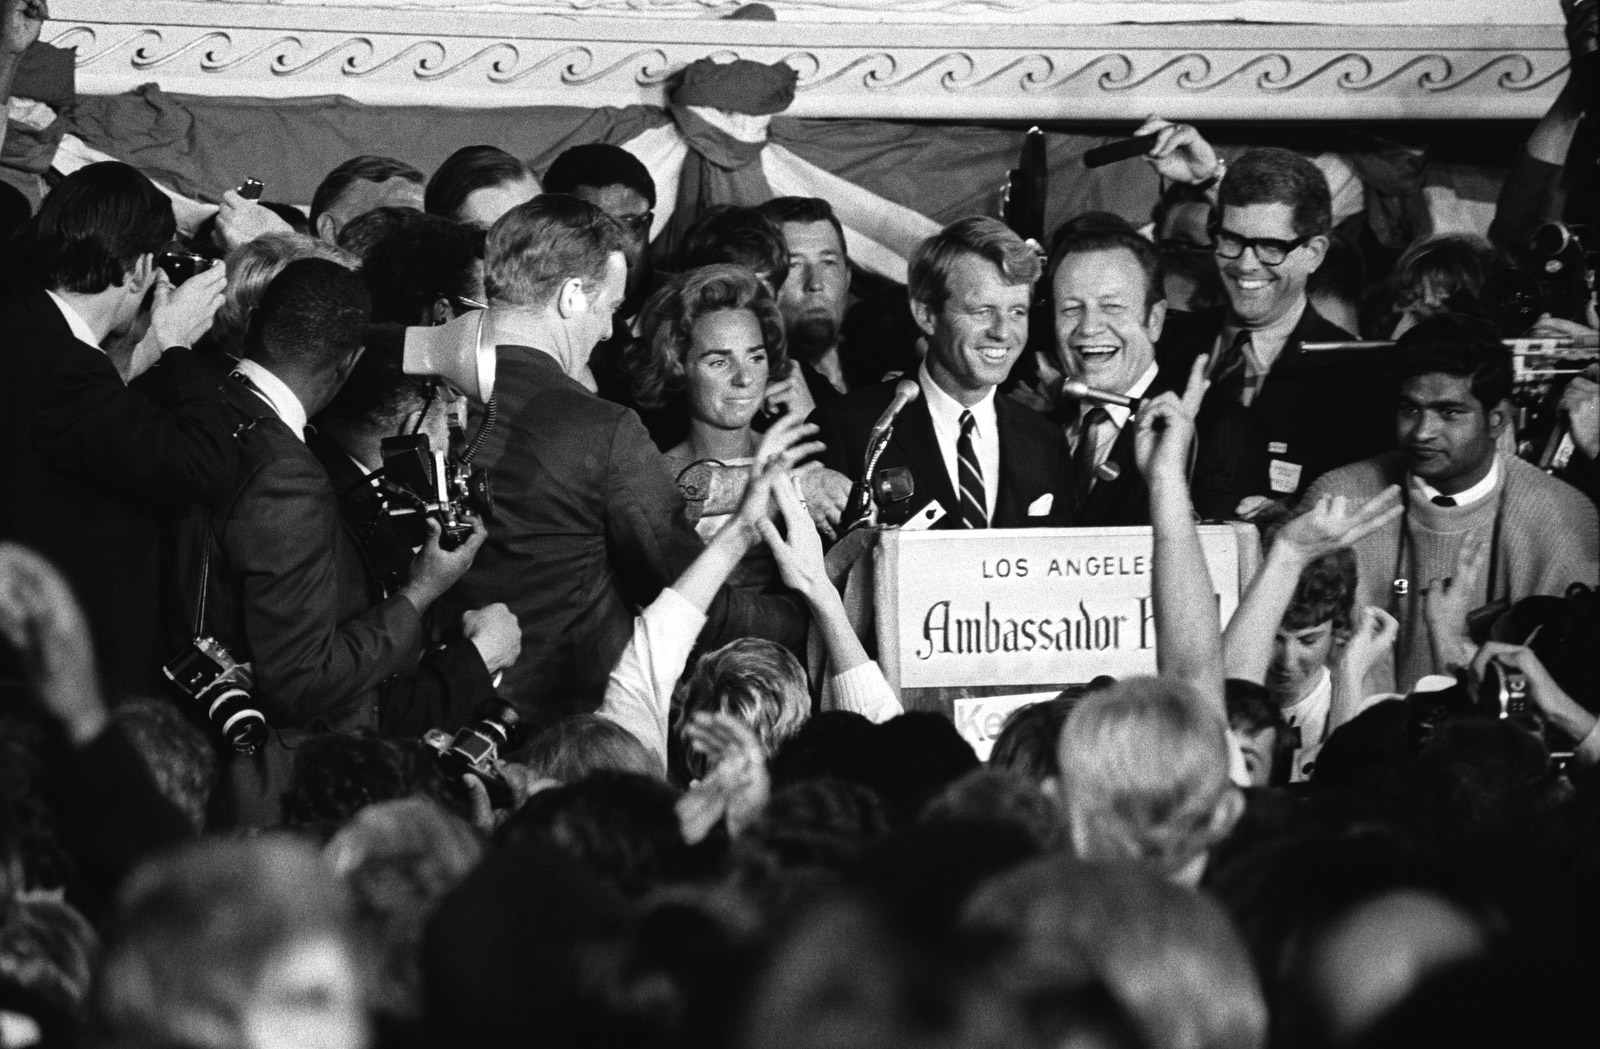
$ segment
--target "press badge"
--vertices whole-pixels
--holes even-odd
[[[937,500],[933,500],[914,514],[901,526],[903,530],[927,530],[947,513],[944,508]]]
[[[1281,455],[1287,453],[1288,447],[1287,442],[1277,441],[1270,441],[1267,447],[1269,454]]]
[[[1303,465],[1279,459],[1274,459],[1269,461],[1269,481],[1272,492],[1282,494],[1291,494],[1298,490],[1303,470]]]

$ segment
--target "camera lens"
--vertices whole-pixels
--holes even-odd
[[[266,722],[262,713],[251,706],[248,692],[235,686],[227,686],[214,694],[197,697],[206,703],[208,716],[235,751],[244,754],[253,754],[265,743],[268,735]]]

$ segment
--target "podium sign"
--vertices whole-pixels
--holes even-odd
[[[1152,530],[1148,527],[1089,529],[1018,529],[922,531],[884,530],[874,571],[879,661],[892,684],[901,689],[1051,685],[1086,682],[1099,675],[1124,676],[1155,673],[1155,628],[1151,598]],[[1242,568],[1254,571],[1253,544],[1242,558],[1241,543],[1254,543],[1253,529],[1219,525],[1198,528],[1224,624],[1238,605]]]

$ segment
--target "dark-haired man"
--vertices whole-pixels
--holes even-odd
[[[764,202],[758,209],[779,224],[788,253],[789,273],[776,294],[785,322],[789,353],[801,366],[814,401],[820,403],[850,389],[841,357],[840,339],[849,297],[850,279],[849,261],[843,229],[828,202],[817,198],[783,197]]]
[[[625,233],[624,255],[628,270],[624,313],[631,317],[649,286],[648,252],[656,202],[656,186],[646,166],[623,147],[605,143],[589,143],[565,149],[552,163],[544,176],[544,192],[569,194],[596,206],[620,224]]]
[[[1020,356],[1027,337],[1032,288],[1042,269],[1037,254],[999,220],[977,217],[960,220],[920,244],[909,266],[909,293],[913,314],[930,347],[917,378],[921,395],[903,411],[877,469],[908,468],[915,486],[912,496],[884,516],[892,524],[915,518],[937,528],[971,528],[1053,526],[1070,523],[1069,457],[1061,431],[1043,416],[995,393]],[[860,479],[872,428],[895,396],[896,383],[888,382],[853,392],[819,407],[813,416],[827,449],[824,464],[854,481]]]
[[[333,486],[317,457],[306,445],[306,421],[330,403],[360,354],[370,307],[362,280],[342,266],[320,258],[292,261],[268,286],[250,324],[244,354],[220,392],[237,431],[240,465],[226,494],[186,522],[180,536],[178,584],[188,600],[183,629],[193,623],[204,549],[211,554],[202,631],[254,668],[256,701],[276,729],[378,727],[377,689],[386,678],[415,669],[421,646],[421,614],[462,575],[483,539],[481,526],[467,543],[453,551],[440,550],[436,534],[423,546],[403,587],[386,598],[371,578],[355,542],[343,525]],[[277,822],[276,797],[288,774],[286,754],[269,746],[264,774],[251,774],[253,763],[235,761],[233,768],[241,819],[248,823]]]
[[[484,552],[453,595],[464,608],[504,601],[516,615],[523,633],[522,654],[507,672],[501,691],[538,724],[599,707],[614,662],[632,637],[634,607],[646,606],[698,556],[703,546],[689,522],[673,474],[632,411],[596,397],[589,362],[594,347],[609,331],[625,290],[624,234],[600,208],[569,196],[549,193],[519,206],[497,220],[486,241],[485,282],[495,321],[497,419],[485,432],[475,460],[495,477],[496,506]],[[713,645],[751,634],[796,647],[803,636],[805,617],[796,603],[785,598],[724,589],[711,605],[701,640]]]
[[[1186,379],[1158,366],[1155,347],[1167,315],[1160,251],[1118,216],[1091,212],[1070,222],[1056,236],[1050,272],[1057,350],[1063,370],[1091,387],[1138,401],[1169,391],[1180,392]],[[1074,452],[1074,524],[1083,528],[1150,524],[1149,493],[1134,457],[1133,406],[1069,400],[1061,409],[1061,422]],[[1194,508],[1205,519],[1229,518],[1244,496],[1255,494],[1254,483],[1264,467],[1248,414],[1238,405],[1220,404],[1209,415],[1199,435],[1190,484]]]
[[[316,236],[330,244],[337,244],[340,230],[353,219],[379,207],[405,207],[423,210],[425,178],[415,167],[393,158],[363,154],[339,164],[322,181],[314,192],[309,211],[309,222]]]
[[[1140,130],[1162,135],[1150,159],[1160,174],[1181,181],[1215,184],[1217,196],[1210,227],[1212,251],[1227,305],[1222,311],[1170,316],[1157,349],[1163,362],[1182,375],[1199,354],[1211,354],[1208,376],[1212,382],[1204,413],[1223,401],[1246,406],[1253,420],[1268,468],[1257,489],[1276,498],[1299,495],[1312,480],[1327,470],[1392,448],[1393,379],[1380,355],[1352,351],[1307,353],[1304,343],[1346,341],[1355,337],[1322,317],[1307,301],[1306,283],[1328,254],[1332,210],[1329,189],[1321,170],[1305,156],[1280,148],[1253,149],[1226,167],[1192,127],[1153,121]]]
[[[1326,495],[1345,496],[1355,506],[1397,483],[1403,492],[1405,514],[1355,544],[1359,579],[1358,604],[1388,609],[1401,625],[1391,670],[1401,690],[1409,689],[1420,677],[1466,662],[1471,653],[1452,650],[1453,635],[1431,638],[1425,608],[1430,601],[1457,621],[1468,611],[1498,599],[1562,593],[1575,581],[1594,585],[1600,575],[1600,526],[1595,507],[1581,493],[1520,459],[1496,454],[1496,439],[1509,422],[1505,406],[1512,385],[1511,355],[1488,323],[1448,314],[1425,320],[1402,335],[1393,352],[1401,392],[1394,424],[1399,450],[1342,467],[1316,480],[1305,496],[1307,505]],[[1463,634],[1463,624],[1442,622],[1445,634]]]
[[[208,329],[221,300],[225,274],[221,264],[174,289],[153,260],[175,233],[171,203],[143,176],[126,164],[110,162],[83,167],[56,186],[15,243],[31,260],[39,285],[16,289],[0,317],[0,440],[8,451],[7,479],[0,491],[0,536],[32,546],[59,566],[85,608],[103,670],[112,689],[156,689],[166,646],[162,626],[159,518],[222,491],[231,480],[236,462],[230,415],[215,400],[216,375],[185,348]],[[165,353],[131,389],[99,346],[109,335],[127,330],[153,288],[150,328]]]

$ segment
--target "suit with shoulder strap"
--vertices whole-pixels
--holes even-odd
[[[1071,524],[1070,456],[1060,428],[1043,415],[999,395],[995,399],[1000,468],[990,525],[995,528],[1056,527]],[[877,465],[878,472],[897,467],[909,469],[916,489],[902,504],[884,511],[883,523],[899,524],[934,500],[945,511],[933,528],[960,528],[961,508],[938,444],[925,396],[917,399],[900,413],[892,437]],[[893,399],[896,382],[886,382],[850,393],[817,407],[810,419],[819,426],[818,439],[826,443],[823,464],[855,481],[861,477],[870,430]]]

